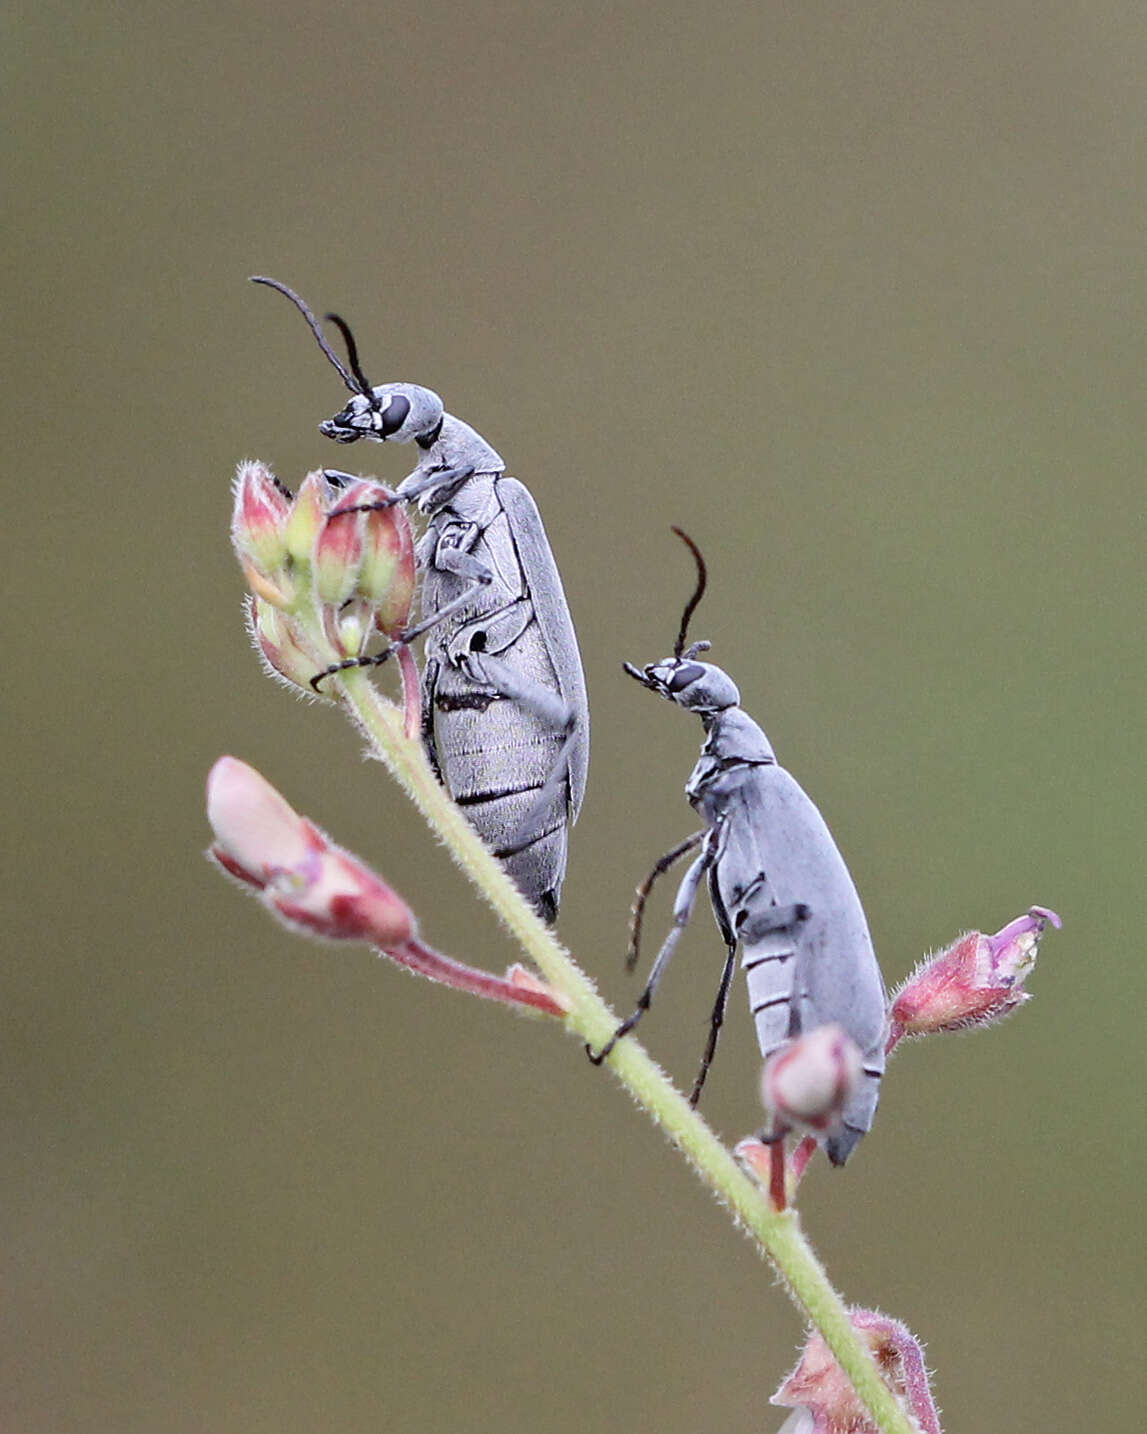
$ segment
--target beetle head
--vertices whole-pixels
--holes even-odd
[[[673,657],[639,668],[627,662],[623,664],[624,670],[650,690],[686,709],[704,714],[716,712],[740,705],[740,694],[733,680],[718,666],[695,661],[699,654],[708,650],[711,644],[707,641],[697,641],[685,648],[689,622],[706,589],[707,573],[705,562],[698,547],[684,531],[675,526],[671,529],[689,548],[696,563],[698,575],[697,585],[683,612]]]
[[[324,318],[338,328],[346,345],[347,361],[342,360],[329,343],[318,320],[302,298],[285,284],[265,276],[252,276],[252,281],[273,288],[289,299],[304,317],[324,354],[343,380],[352,397],[344,409],[318,426],[323,434],[341,443],[348,443],[367,438],[377,441],[419,441],[428,448],[436,437],[443,421],[443,405],[437,393],[413,384],[393,383],[372,387],[366,377],[360,362],[355,339],[349,326],[338,314],[328,313]]]
[[[429,389],[406,383],[389,383],[353,395],[344,409],[318,426],[323,434],[341,443],[350,443],[365,438],[381,442],[390,440],[398,442],[432,439],[442,424],[443,404],[438,395]]]
[[[696,654],[709,648],[708,642],[700,642],[692,645],[680,655],[640,668],[628,663],[623,664],[625,671],[648,689],[688,710],[703,713],[716,712],[740,705],[739,690],[731,678],[716,665],[695,661]]]

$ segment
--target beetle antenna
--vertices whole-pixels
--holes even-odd
[[[300,296],[282,283],[267,276],[250,276],[250,281],[273,288],[288,298],[304,316],[324,354],[339,373],[349,391],[365,396],[371,392],[364,379],[360,384],[361,373],[355,361],[353,376],[329,344],[315,316]],[[357,360],[352,344],[350,350]]]
[[[706,589],[707,583],[707,568],[701,552],[695,542],[680,527],[672,526],[672,531],[684,542],[691,552],[697,565],[698,577],[697,587],[686,605],[683,613],[679,632],[674,649],[675,660],[681,658],[685,645],[689,622]]]
[[[360,386],[361,395],[370,399],[373,408],[379,408],[379,402],[373,398],[373,388],[364,374],[359,358],[356,341],[347,322],[338,313],[330,312],[324,316],[326,321],[333,323],[337,326],[346,344],[350,369]]]

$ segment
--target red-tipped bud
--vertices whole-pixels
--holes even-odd
[[[963,1029],[998,1022],[1030,997],[1022,985],[1035,963],[1039,941],[1048,922],[1058,929],[1062,924],[1057,914],[1043,907],[1034,907],[992,936],[977,932],[965,934],[946,950],[922,963],[893,997],[889,1048],[902,1038]]]
[[[207,782],[207,813],[216,838],[208,853],[226,872],[245,884],[280,921],[303,932],[333,940],[364,941],[381,949],[389,958],[413,972],[465,992],[534,1013],[565,1016],[570,1004],[561,994],[518,966],[503,979],[438,953],[419,939],[413,913],[395,892],[354,855],[337,846],[311,822],[299,815],[257,771],[233,757],[222,757],[212,769]]]
[[[236,553],[245,569],[264,579],[273,577],[284,563],[287,553],[284,529],[291,503],[269,468],[260,462],[248,461],[239,465],[234,484],[234,503],[231,533]]]
[[[229,873],[259,890],[264,904],[284,922],[329,939],[367,941],[389,950],[410,941],[416,932],[410,908],[381,879],[297,813],[257,771],[235,758],[223,757],[213,766],[207,782],[207,811],[216,839],[209,853]]]
[[[788,1041],[770,1056],[764,1066],[761,1078],[762,1101],[781,1127],[824,1132],[834,1128],[847,1101],[861,1078],[862,1054],[853,1039],[837,1023],[828,1023]]]
[[[355,592],[364,551],[363,530],[363,515],[359,513],[347,513],[326,522],[317,536],[313,556],[313,576],[315,597],[318,604],[338,608]]]
[[[797,1366],[772,1397],[771,1403],[794,1410],[779,1434],[879,1434],[878,1427],[859,1399],[819,1333],[810,1334]],[[870,1349],[885,1380],[907,1406],[923,1434],[940,1434],[938,1417],[928,1384],[921,1346],[902,1323],[873,1311],[855,1308],[849,1312],[852,1323]]]
[[[368,513],[366,525],[366,550],[359,581],[359,591],[376,606],[376,626],[387,636],[396,636],[408,625],[416,582],[415,548],[412,530],[404,509],[397,507]]]
[[[357,519],[361,525],[363,547],[355,591],[375,609],[375,621],[379,631],[395,636],[407,625],[415,586],[415,559],[413,534],[404,509],[397,502],[384,507],[394,496],[393,491],[374,480],[362,479],[343,490],[328,519],[328,526],[336,527]],[[375,504],[366,513],[353,511]]]

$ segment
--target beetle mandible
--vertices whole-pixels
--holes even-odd
[[[396,489],[396,501],[415,502],[429,523],[417,547],[423,619],[395,640],[404,642],[425,633],[421,694],[423,743],[432,765],[470,822],[544,920],[555,921],[567,860],[568,832],[581,807],[587,778],[589,722],[585,683],[577,641],[560,578],[534,499],[519,481],[506,475],[503,459],[471,426],[445,412],[440,397],[430,389],[404,382],[371,386],[363,374],[351,330],[337,315],[329,315],[347,342],[349,369],[333,351],[304,300],[280,282],[257,275],[255,280],[283,292],[299,309],[353,396],[344,409],[319,425],[321,433],[337,441],[416,442],[421,460]],[[385,654],[343,662],[342,667],[376,665]]]
[[[863,1073],[838,1125],[823,1141],[831,1162],[842,1165],[873,1122],[884,1068],[885,992],[863,910],[848,869],[820,812],[794,778],[778,763],[763,729],[742,709],[737,686],[721,668],[695,659],[711,645],[704,641],[685,646],[689,621],[706,588],[706,568],[699,549],[683,531],[673,528],[694,554],[699,583],[686,607],[672,657],[640,668],[625,662],[625,671],[653,692],[700,717],[707,737],[684,791],[706,825],[660,859],[637,893],[629,965],[635,964],[643,907],[654,880],[688,852],[701,848],[681,882],[675,902],[673,927],[661,948],[635,1010],[593,1059],[598,1065],[647,1010],[691,913],[702,881],[707,878],[713,914],[728,951],[703,1058],[689,1101],[696,1106],[712,1060],[725,1010],[739,945],[761,1054],[765,1059],[789,1038],[832,1021],[842,1025],[863,1053]]]

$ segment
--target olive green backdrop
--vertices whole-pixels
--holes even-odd
[[[895,1313],[926,1340],[950,1434],[1134,1429],[1142,1422],[1144,599],[1147,19],[1134,4],[918,3],[562,6],[531,3],[62,5],[49,0],[6,23],[7,182],[5,663],[7,840],[0,1172],[0,1425],[23,1434],[367,1434],[374,1431],[774,1431],[784,1417],[766,1399],[793,1358],[801,1328],[781,1290],[661,1138],[559,1032],[409,979],[361,949],[323,949],[279,931],[203,863],[202,777],[222,751],[248,759],[410,897],[434,945],[496,969],[514,953],[338,713],[297,702],[263,678],[245,639],[226,527],[234,463],[259,455],[290,482],[337,453],[315,430],[344,394],[295,313],[245,276],[270,272],[353,320],[371,377],[429,384],[496,445],[537,496],[561,565],[586,659],[594,723],[589,795],[573,848],[561,932],[620,1008],[633,998],[620,966],[632,885],[695,822],[682,797],[700,728],[623,678],[619,662],[667,652],[692,573],[667,525],[686,525],[708,553],[713,584],[695,624],[831,823],[858,881],[890,983],[927,949],[1045,902],[1067,923],[1045,942],[1030,1007],[1000,1031],[910,1047],[895,1060],[875,1129],[845,1173],[816,1166],[802,1195],[806,1224],[848,1298]],[[722,953],[702,913],[645,1031],[680,1080],[692,1077]],[[755,1047],[739,986],[705,1105],[730,1140],[757,1123]],[[337,454],[394,482],[411,466],[407,449]]]

